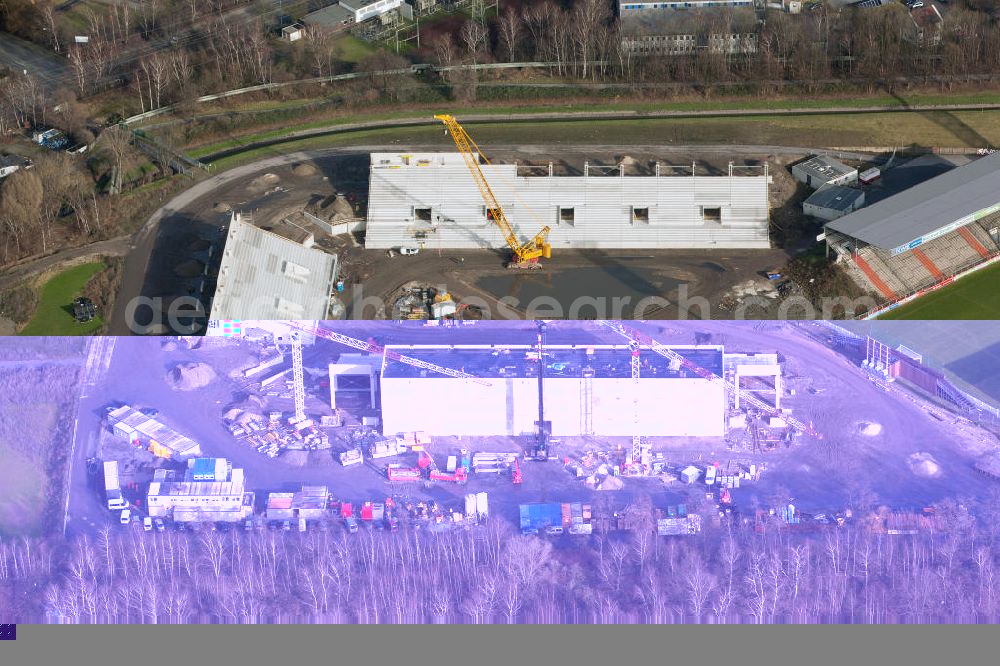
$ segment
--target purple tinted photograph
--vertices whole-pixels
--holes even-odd
[[[1000,440],[1000,328],[991,322],[509,321],[389,321],[216,321],[199,337],[0,338],[0,617],[8,622],[53,624],[814,624],[991,623],[1000,620]]]

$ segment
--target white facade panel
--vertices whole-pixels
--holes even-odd
[[[520,240],[530,240],[545,224],[552,227],[549,239],[553,247],[600,248],[664,248],[704,247],[769,248],[767,176],[517,176],[516,165],[482,165],[482,170]],[[371,161],[366,247],[377,249],[418,245],[429,249],[505,247],[504,237],[487,215],[478,187],[458,153],[410,155],[372,154]],[[642,221],[633,220],[634,208],[646,208]],[[560,219],[559,208],[572,209],[571,220]],[[706,214],[705,207],[721,209]]]

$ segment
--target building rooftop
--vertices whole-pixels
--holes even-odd
[[[926,236],[949,227],[956,228],[1000,208],[1000,152],[976,160],[967,165],[953,169],[899,194],[861,209],[828,224],[827,228],[887,251],[902,251],[910,244]]]
[[[175,453],[183,456],[190,455],[196,455],[201,452],[199,445],[191,439],[176,432],[168,426],[155,419],[149,417],[126,405],[111,411],[108,416],[111,423],[123,423],[142,435],[155,441]]]
[[[804,171],[812,177],[823,178],[828,180],[840,177],[856,171],[854,168],[844,164],[836,159],[823,155],[815,155],[800,163],[793,165],[795,169]]]
[[[244,222],[235,214],[230,223],[211,309],[211,318],[218,320],[252,319],[269,320],[325,320],[337,269],[337,256],[320,251],[310,249]]]
[[[863,192],[858,189],[840,186],[828,186],[818,190],[806,199],[804,203],[819,207],[840,211],[851,211],[856,201],[863,196]]]
[[[537,348],[527,345],[505,345],[501,347],[441,346],[402,347],[389,345],[389,349],[402,355],[488,379],[531,378],[538,376]],[[546,363],[545,376],[549,378],[577,378],[588,376],[599,378],[631,378],[631,353],[627,346],[596,345],[560,346],[546,346],[544,359]],[[666,358],[644,348],[641,357],[640,375],[644,378],[663,378],[696,377],[693,373],[678,369]],[[713,346],[673,348],[684,357],[717,374],[722,372],[723,347]],[[382,378],[445,377],[443,375],[398,361],[386,359]]]
[[[301,22],[308,26],[317,27],[337,27],[347,22],[354,20],[354,12],[336,3],[322,9],[309,13],[302,17]]]

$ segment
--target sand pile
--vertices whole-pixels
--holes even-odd
[[[216,212],[221,213],[228,213],[233,209],[228,203],[222,202],[217,202],[213,208]]]
[[[864,422],[858,425],[859,434],[870,437],[879,435],[882,430],[882,426],[877,423],[870,423]]]
[[[292,171],[296,176],[306,177],[315,175],[317,171],[315,167],[310,164],[300,163],[293,166]]]
[[[625,486],[622,480],[613,476],[608,476],[602,481],[596,489],[603,491],[613,491],[620,490]]]
[[[354,210],[348,201],[341,197],[339,197],[332,205],[334,216],[333,214],[333,219],[344,218],[349,218],[354,216]]]
[[[928,478],[932,478],[940,476],[941,472],[940,466],[931,454],[923,452],[919,452],[913,454],[908,457],[908,463],[911,470],[915,475]]]
[[[249,189],[256,191],[262,191],[276,184],[280,181],[280,177],[272,173],[267,173],[254,179],[249,184]]]
[[[212,383],[216,377],[215,371],[208,365],[201,363],[183,363],[176,366],[166,374],[166,382],[175,390],[188,391],[200,389]]]

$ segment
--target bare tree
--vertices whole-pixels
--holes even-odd
[[[518,50],[523,23],[521,16],[513,8],[508,6],[504,13],[498,20],[499,36],[507,55],[508,62],[514,62],[516,54]]]

